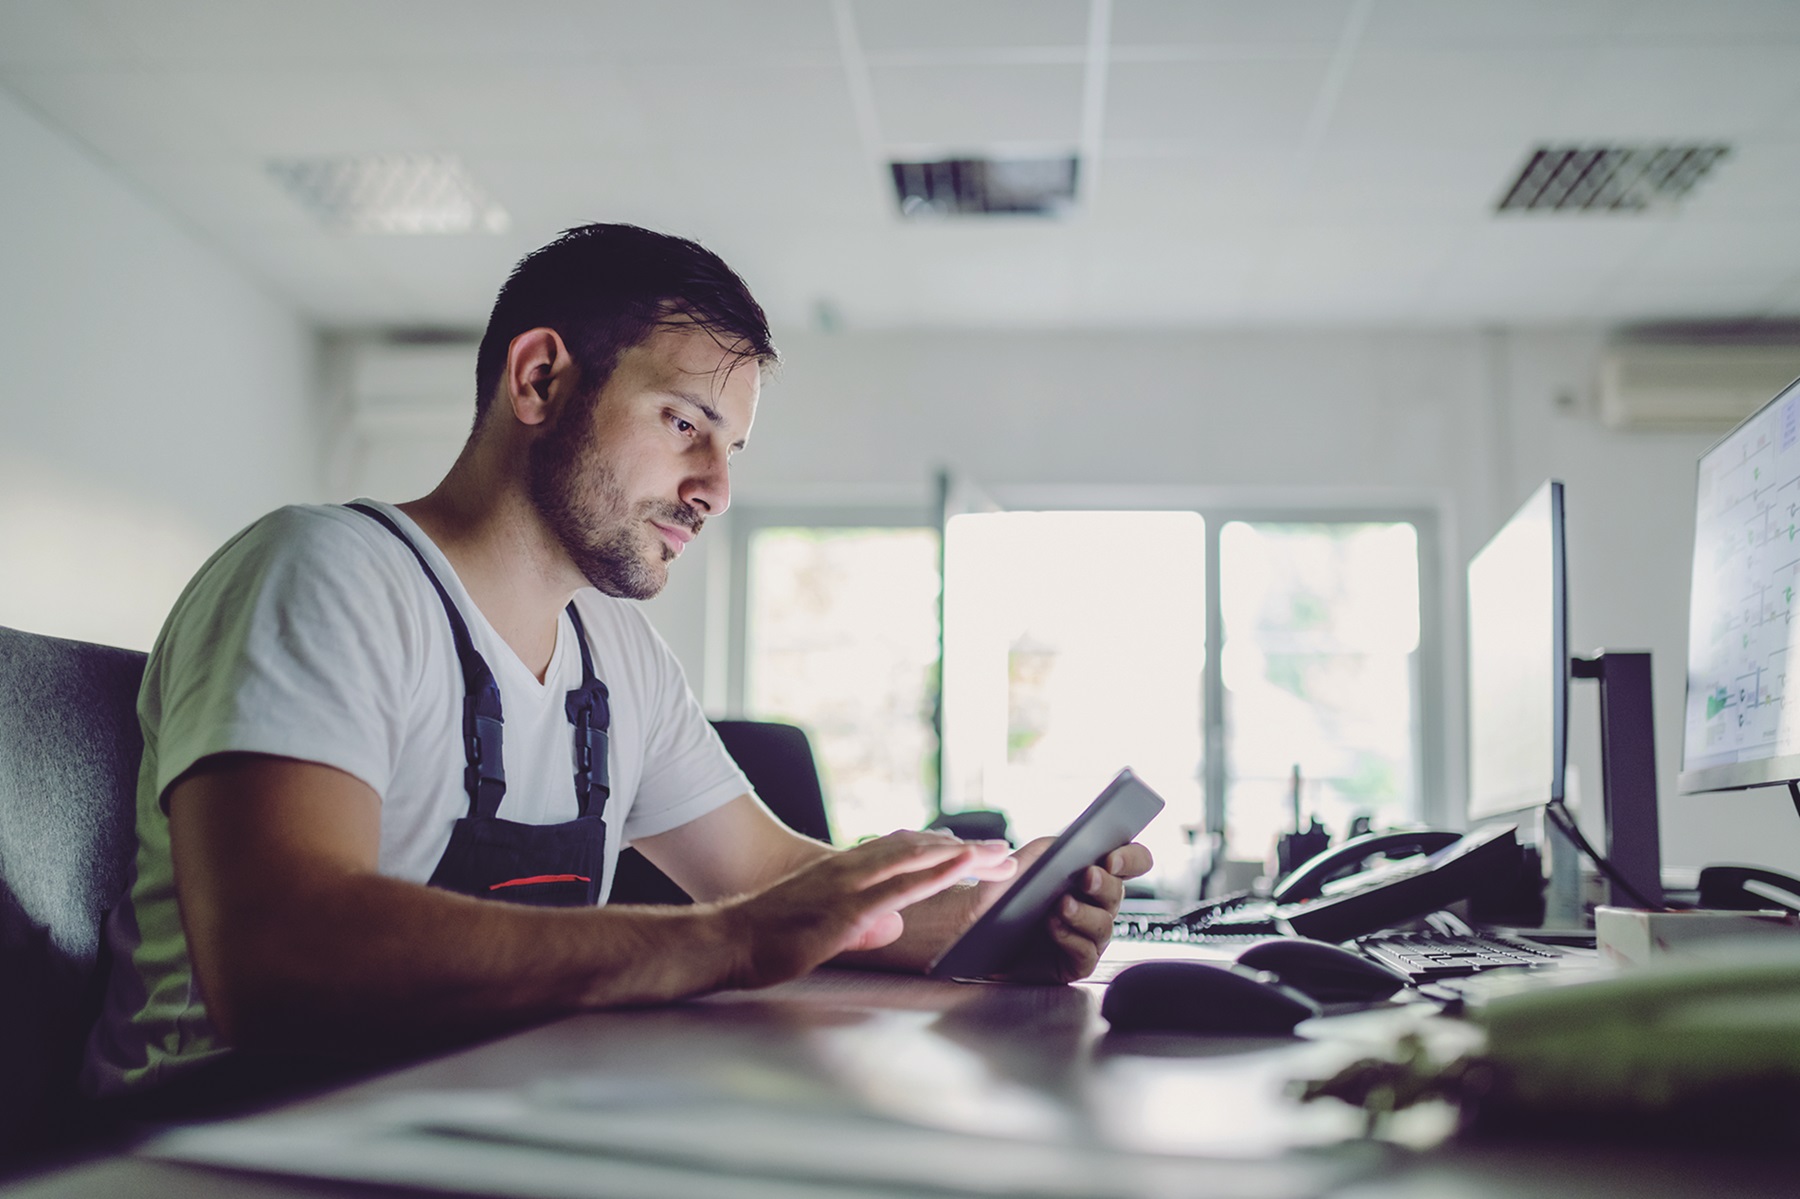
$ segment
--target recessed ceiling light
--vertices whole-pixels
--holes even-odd
[[[901,214],[909,219],[951,215],[1059,215],[1074,203],[1078,161],[1073,155],[1043,158],[983,159],[970,158],[923,162],[894,162],[889,165]]]
[[[501,233],[511,225],[506,211],[471,180],[458,158],[452,155],[421,153],[279,160],[268,162],[268,170],[295,199],[331,228],[356,233],[423,234]]]
[[[1540,146],[1533,150],[1495,208],[1500,212],[1539,211],[1632,213],[1671,206],[1687,194],[1730,149],[1727,144],[1652,144],[1617,146]]]

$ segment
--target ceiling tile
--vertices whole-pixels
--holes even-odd
[[[1774,38],[1800,43],[1800,6],[1789,0],[1635,0],[1624,8],[1616,32],[1621,40],[1632,42],[1658,41],[1681,46],[1726,42],[1765,43]]]
[[[1351,8],[1351,0],[1288,0],[1276,5],[1263,0],[1114,0],[1110,40],[1115,47],[1150,47],[1164,50],[1174,47],[1198,47],[1213,52],[1275,47],[1332,47],[1342,38]]]
[[[1078,294],[1077,246],[1064,226],[1034,218],[1015,218],[971,226],[953,222],[903,227],[893,246],[900,256],[893,272],[904,287],[909,281],[930,299],[931,323],[990,328],[1065,322]]]
[[[1353,216],[1381,218],[1405,216],[1468,220],[1489,214],[1519,166],[1520,152],[1513,143],[1417,145],[1371,144],[1341,139],[1328,141],[1315,157],[1295,205],[1296,212],[1313,219]]]
[[[224,133],[213,112],[195,98],[181,75],[129,68],[34,69],[8,72],[6,83],[55,126],[114,161],[127,162],[144,155],[209,156],[221,152]]]
[[[693,80],[683,68],[724,66],[772,71],[798,65],[837,65],[840,48],[829,0],[682,0],[678,3],[647,3],[642,0],[558,0],[574,9],[570,21],[580,23],[596,43],[599,55],[612,61],[662,65],[676,69],[666,76],[665,87],[677,87]],[[464,0],[492,14],[492,0]],[[545,29],[540,26],[533,34],[542,38]]]
[[[1668,229],[1666,221],[1648,217],[1629,217],[1536,215],[1490,219],[1465,237],[1425,293],[1427,309],[1440,309],[1454,319],[1507,319],[1505,313],[1540,314],[1543,321],[1590,318],[1597,301],[1657,236]]]
[[[211,0],[158,0],[154,5],[135,0],[89,0],[144,63],[158,66],[253,65],[355,66],[377,62],[451,60],[471,64],[535,52],[545,54],[591,53],[594,47],[580,37],[581,24],[570,20],[582,7],[573,0],[512,0],[502,21],[477,0],[309,0],[305,3],[257,0],[226,4]],[[544,39],[545,27],[559,28],[559,37]]]
[[[282,237],[319,229],[316,217],[280,186],[261,161],[246,157],[190,158],[151,154],[131,161],[132,178],[171,211],[181,214],[188,224],[225,235],[254,236],[260,232]]]
[[[861,156],[861,144],[841,67],[795,66],[771,73],[753,65],[709,69],[674,83],[665,69],[630,66],[621,68],[621,77],[630,93],[641,98],[645,123],[657,148],[671,157],[700,162],[723,155],[749,159],[801,144],[817,152]],[[1030,85],[1032,68],[1011,68],[1001,74],[1002,80],[1013,81],[1012,69],[1026,72],[1023,99],[1060,100],[1062,92],[1047,88],[1040,96]]]
[[[215,0],[89,0],[143,61],[159,65],[185,64],[353,66],[381,62],[458,62],[473,71],[502,60],[526,63],[593,58],[686,65],[760,61],[770,65],[834,59],[837,47],[826,0],[685,0],[680,4],[647,4],[631,0],[509,0],[503,8],[484,0],[238,0],[232,4]]]
[[[1525,45],[1581,49],[1596,45],[1614,34],[1639,0],[1453,0],[1379,0],[1372,8],[1361,42],[1367,48],[1436,47],[1482,50]]]
[[[1448,144],[1515,142],[1520,152],[1545,133],[1545,123],[1559,96],[1576,81],[1589,56],[1583,52],[1560,50],[1485,52],[1421,51],[1369,51],[1356,56],[1329,123],[1329,138],[1366,145],[1426,147]]]
[[[618,68],[607,65],[558,63],[528,64],[504,61],[473,75],[460,67],[421,63],[392,72],[391,94],[422,131],[426,147],[453,146],[465,153],[488,151],[553,155],[578,155],[602,147],[641,147],[653,141],[645,96],[633,87]]]
[[[425,322],[477,328],[483,324],[497,292],[517,260],[532,248],[532,242],[509,236],[449,236],[343,235],[343,241],[370,270],[405,290],[415,310]]]
[[[1107,120],[1090,205],[1064,221],[903,223],[855,122],[831,1],[456,0],[0,0],[0,82],[130,185],[328,326],[478,324],[510,262],[571,224],[622,219],[699,237],[743,270],[779,320],[806,326],[823,298],[858,325],[1181,324],[1318,321],[1467,323],[1800,314],[1800,72],[1793,72],[1800,3],[1741,0],[1286,0],[1112,0]],[[869,53],[882,142],[952,152],[1078,144],[1090,0],[848,0]],[[510,232],[490,239],[369,239],[327,234],[268,180],[267,156],[416,149],[456,153],[514,217]],[[1720,135],[1735,150],[1676,211],[1644,220],[1495,220],[1488,213],[1528,148],[1546,139]],[[1347,22],[1359,10],[1369,18],[1320,140],[1303,145]]]
[[[1763,133],[1788,114],[1800,91],[1794,72],[1795,48],[1774,46],[1692,47],[1675,48],[1610,47],[1593,54],[1541,130],[1543,137],[1643,139],[1722,138],[1726,140]]]
[[[283,234],[264,231],[228,232],[218,240],[224,252],[320,326],[335,329],[363,328],[424,323],[410,294],[372,271],[354,240],[316,230]]]
[[[1714,285],[1737,282],[1748,292],[1775,287],[1800,269],[1800,250],[1780,251],[1781,247],[1800,247],[1800,220],[1792,216],[1780,221],[1701,221],[1685,215],[1647,247],[1623,279],[1630,283],[1679,282]]]
[[[1029,47],[1084,46],[1088,38],[1089,3],[1085,0],[854,0],[852,8],[860,45],[870,56],[895,51],[940,50],[988,50]]]
[[[1109,230],[1088,237],[1079,312],[1085,320],[1098,324],[1127,323],[1135,327],[1231,322],[1241,315],[1248,281],[1265,256],[1268,232],[1262,225],[1245,223],[1227,227],[1188,226],[1173,234],[1159,234],[1141,229],[1133,231]]]
[[[1076,66],[1031,64],[984,65],[874,66],[871,72],[880,137],[889,145],[937,147],[950,152],[978,152],[987,147],[1007,143],[1046,143],[1074,147],[1079,139],[1084,70]]]
[[[1109,144],[1129,146],[1145,143],[1176,143],[1283,149],[1299,143],[1323,81],[1328,59],[1322,55],[1287,59],[1114,63],[1109,70],[1104,134]]]
[[[1396,297],[1419,292],[1442,270],[1451,253],[1469,232],[1469,223],[1439,224],[1413,221],[1399,224],[1366,222],[1357,224],[1300,225],[1278,230],[1268,260],[1253,282],[1253,291],[1276,296],[1316,293],[1350,298],[1363,291]]]
[[[189,69],[176,76],[194,104],[209,112],[228,149],[264,158],[379,153],[445,148],[431,145],[424,128],[406,105],[397,99],[385,71],[361,68],[248,70],[234,69]]]
[[[1271,239],[1271,251],[1246,288],[1244,313],[1247,320],[1288,324],[1315,322],[1369,324],[1412,323],[1426,318],[1425,300],[1452,249],[1464,232],[1463,227],[1421,225],[1376,227],[1351,225],[1334,227],[1304,226],[1280,230]]]
[[[1278,152],[1252,153],[1247,151],[1212,155],[1190,154],[1137,158],[1105,155],[1084,218],[1099,226],[1126,229],[1165,228],[1178,236],[1209,222],[1263,221],[1271,210],[1291,199],[1294,180],[1294,154]]]
[[[1793,213],[1800,204],[1800,138],[1780,141],[1746,140],[1735,143],[1729,155],[1711,169],[1706,177],[1682,203],[1682,216],[1698,219],[1713,219],[1725,216],[1772,216]]]
[[[0,66],[119,66],[128,61],[132,49],[118,34],[117,28],[81,0],[0,0]]]

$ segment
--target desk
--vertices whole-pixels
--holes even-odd
[[[1526,1196],[1674,1199],[1691,1196],[1790,1197],[1800,1191],[1800,1154],[1779,1159],[1560,1144],[1461,1146],[1415,1149],[1355,1140],[1356,1115],[1332,1103],[1297,1107],[1283,1093],[1288,1079],[1314,1076],[1389,1033],[1394,1013],[1376,1012],[1315,1022],[1309,1038],[1191,1040],[1109,1034],[1098,1013],[1099,988],[984,986],[828,970],[763,992],[718,995],[665,1008],[575,1016],[358,1084],[283,1110],[328,1115],[411,1092],[526,1087],[552,1078],[590,1084],[803,1099],[817,1110],[858,1108],[927,1124],[1081,1145],[1101,1154],[1129,1150],[1196,1156],[1176,1159],[1155,1194],[1272,1199],[1328,1194],[1346,1199],[1514,1199]],[[241,1173],[120,1156],[29,1180],[6,1191],[10,1199],[128,1199],[393,1195],[385,1187]],[[770,1194],[846,1194],[849,1188],[777,1185]],[[597,1173],[609,1164],[590,1157],[584,1164]]]

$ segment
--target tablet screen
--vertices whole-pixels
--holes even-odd
[[[1032,930],[1037,928],[1081,871],[1132,840],[1164,806],[1164,801],[1129,769],[1122,770],[1051,845],[973,925],[933,965],[927,974],[937,978],[986,978],[1008,967],[1019,954]]]

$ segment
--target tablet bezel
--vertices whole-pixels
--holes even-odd
[[[1099,795],[987,910],[930,966],[928,977],[976,979],[991,977],[1014,963],[1028,934],[1039,925],[1081,871],[1132,840],[1163,808],[1166,803],[1129,768],[1121,770]]]

